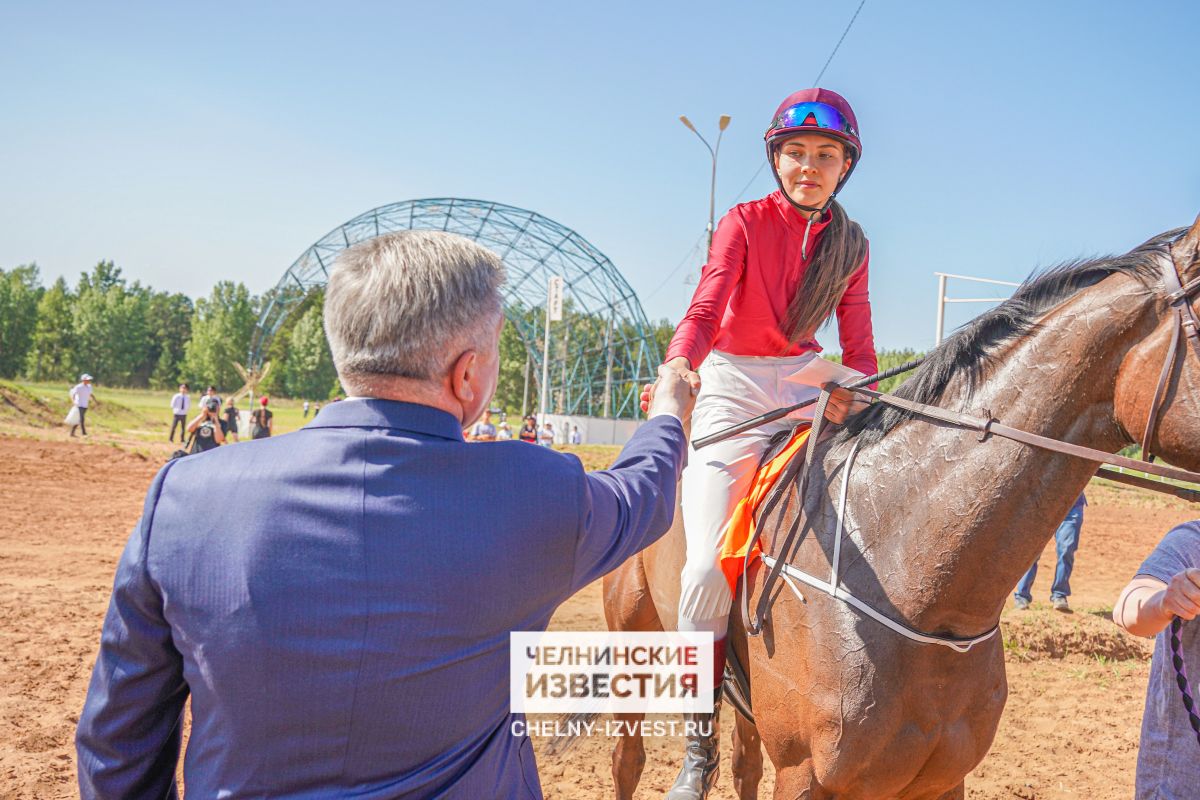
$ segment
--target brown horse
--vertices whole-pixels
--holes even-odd
[[[789,485],[780,503],[759,520],[765,552],[778,547],[791,524],[800,523],[797,544],[784,558],[806,573],[828,578],[843,469],[852,446],[859,448],[849,479],[841,552],[841,585],[882,614],[919,631],[962,639],[995,627],[1008,595],[1091,477],[1097,464],[965,430],[876,406],[851,419],[842,432],[819,443],[804,499]],[[760,636],[746,637],[735,602],[730,641],[750,673],[756,727],[737,715],[733,785],[742,799],[756,797],[762,766],[758,737],[776,768],[775,798],[963,798],[965,776],[986,756],[1008,695],[1001,638],[997,635],[965,652],[911,641],[825,593],[806,587],[796,592],[782,581],[773,584],[771,609]],[[1163,266],[1173,264],[1184,284],[1200,277],[1200,218],[1190,230],[1165,233],[1122,257],[1064,264],[1026,282],[1011,299],[968,324],[935,350],[897,394],[922,403],[996,419],[1025,431],[1113,452],[1142,438],[1164,358],[1177,334],[1163,287]],[[684,542],[678,513],[671,533],[604,579],[605,615],[613,630],[656,630],[675,621]],[[1177,467],[1200,469],[1200,358],[1180,343],[1152,436],[1155,452]],[[646,757],[639,737],[619,739],[612,757],[617,798],[631,798]],[[752,569],[750,607],[754,608],[767,570]]]

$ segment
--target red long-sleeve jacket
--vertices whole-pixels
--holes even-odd
[[[808,259],[801,259],[801,247],[807,222],[778,191],[759,200],[735,206],[722,218],[715,233],[710,254],[688,311],[678,326],[667,351],[666,360],[684,355],[696,369],[713,348],[735,356],[791,356],[822,349],[815,339],[791,344],[784,326],[787,310],[829,222],[814,222],[809,232]],[[878,372],[868,293],[868,257],[852,276],[836,309],[844,364],[869,376]]]

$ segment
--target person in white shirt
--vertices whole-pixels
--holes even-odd
[[[172,442],[177,425],[183,442],[186,438],[187,421],[186,416],[190,407],[189,387],[185,382],[179,385],[179,391],[171,398],[171,407],[173,414],[173,421],[168,441]]]
[[[543,428],[539,431],[538,438],[538,442],[541,446],[548,447],[553,447],[555,436],[552,423],[546,422]]]
[[[570,444],[575,445],[580,445],[582,442],[582,436],[577,425],[574,425],[572,429],[569,439]]]
[[[495,441],[497,431],[495,426],[491,421],[491,414],[490,410],[485,410],[480,420],[476,422],[472,428],[468,437],[468,441]]]
[[[504,441],[513,440],[513,433],[509,424],[505,421],[500,424],[497,434],[497,440]]]
[[[81,429],[82,435],[88,437],[85,421],[86,412],[89,406],[93,394],[92,378],[90,374],[85,373],[81,375],[80,382],[70,390],[70,396],[73,403],[79,412],[79,425],[73,425],[70,433],[71,437],[75,437],[77,428]]]

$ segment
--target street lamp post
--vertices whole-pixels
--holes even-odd
[[[708,251],[711,252],[712,241],[715,224],[715,188],[717,160],[721,138],[731,119],[730,115],[720,115],[718,123],[718,135],[715,148],[709,144],[687,117],[680,115],[680,121],[697,136],[709,151],[712,157],[712,169],[710,191],[710,214],[707,228],[708,242]]]

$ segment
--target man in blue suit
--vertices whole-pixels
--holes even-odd
[[[470,446],[460,432],[487,407],[497,381],[503,269],[496,255],[463,238],[443,233],[409,231],[382,236],[342,252],[330,277],[325,300],[325,327],[341,382],[355,399],[327,406],[303,431],[174,460],[157,475],[119,565],[99,653],[76,736],[82,798],[174,798],[184,702],[191,696],[192,727],[183,770],[188,796],[235,798],[538,798],[542,795],[529,739],[513,735],[508,700],[509,632],[543,630],[559,603],[658,538],[669,526],[686,445],[680,420],[691,412],[691,389],[671,372],[661,373],[649,415],[610,470],[587,474],[575,457],[517,442]],[[537,506],[529,503],[529,486],[539,488]]]

